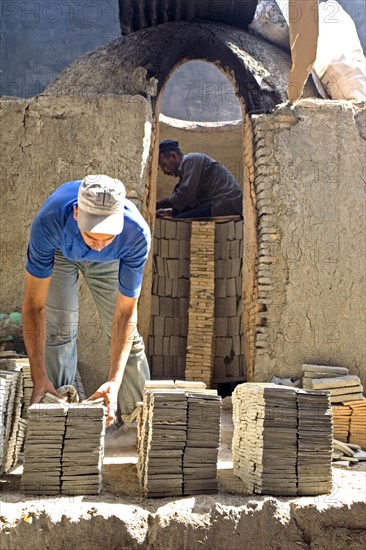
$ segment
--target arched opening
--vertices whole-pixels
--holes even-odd
[[[222,163],[234,176],[244,193],[243,208],[245,222],[238,217],[202,222],[155,220],[150,276],[151,310],[147,349],[153,378],[174,379],[203,379],[211,386],[217,387],[223,395],[230,394],[235,385],[251,378],[254,349],[254,339],[250,337],[255,316],[248,300],[254,297],[254,286],[247,273],[254,278],[256,254],[244,258],[248,237],[254,246],[256,230],[253,208],[253,193],[250,187],[253,178],[250,123],[244,98],[238,93],[235,78],[229,70],[204,61],[184,61],[170,71],[157,99],[153,127],[155,139],[150,185],[150,201],[153,210],[153,197],[160,199],[170,195],[176,181],[160,172],[157,165],[159,142],[165,139],[176,139],[184,153],[201,152]],[[200,331],[202,340],[202,319],[192,303],[192,289],[195,273],[205,278],[212,292],[206,299],[207,311],[211,309],[213,316],[212,323],[206,323],[207,343],[201,353],[203,363],[211,364],[211,373],[200,371],[199,341],[192,342]],[[203,273],[194,263],[195,240],[204,233],[206,241],[211,240],[214,265]],[[198,223],[202,223],[197,233],[194,238],[194,228]],[[244,223],[252,226],[245,236]],[[204,299],[201,293],[199,302],[202,306]],[[192,353],[196,356],[190,361]]]
[[[171,118],[195,122],[217,122],[242,121],[242,114],[240,104],[236,96],[234,87],[226,75],[213,64],[202,61],[192,60],[185,63],[177,68],[171,75],[164,88],[161,101],[161,114]]]

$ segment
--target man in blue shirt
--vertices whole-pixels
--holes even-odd
[[[110,363],[108,380],[93,394],[92,398],[104,397],[108,410],[107,425],[113,421],[118,393],[123,379],[120,396],[122,414],[132,414],[136,401],[141,400],[144,382],[150,376],[142,339],[137,330],[137,303],[141,288],[143,272],[149,249],[151,237],[149,228],[134,204],[126,199],[124,185],[119,180],[103,175],[88,175],[81,181],[73,181],[60,186],[45,202],[33,220],[27,254],[25,285],[25,294],[23,304],[23,334],[30,362],[34,387],[32,397],[32,403],[38,403],[47,392],[57,395],[56,388],[74,381],[77,363],[76,343],[78,320],[78,276],[81,271],[91,291],[99,313],[103,328],[110,342]]]

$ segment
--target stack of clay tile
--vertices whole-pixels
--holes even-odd
[[[24,455],[24,472],[22,478],[22,487],[25,493],[35,494],[52,495],[61,493],[66,495],[87,494],[99,494],[101,487],[101,469],[103,457],[104,445],[105,409],[99,401],[76,404],[71,405],[51,394],[47,393],[42,403],[33,405],[28,409],[29,416]]]
[[[16,436],[16,440],[13,461],[12,466],[16,465],[18,461],[20,453],[22,452],[25,440],[27,428],[27,422],[24,418],[20,418],[19,421],[18,428]]]
[[[334,366],[312,365],[305,364],[302,366],[303,374],[303,387],[326,390],[330,393],[334,424],[334,437],[340,441],[353,443],[366,449],[366,400],[363,394],[363,387],[358,376],[350,375],[348,369],[344,367]]]
[[[365,399],[361,400],[348,402],[352,412],[350,423],[350,430],[349,443],[361,446],[362,449],[366,451],[366,400]]]
[[[359,377],[354,375],[349,375],[348,369],[344,367],[302,364],[303,378],[303,389],[325,390],[329,391],[331,403],[343,403],[363,399],[363,388]]]
[[[28,358],[21,358],[13,351],[0,352],[0,367],[3,373],[18,373],[12,375],[14,381],[16,376],[16,385],[13,389],[14,391],[7,394],[6,414],[8,419],[8,429],[6,433],[5,454],[3,458],[2,467],[3,471],[7,471],[17,463],[19,455],[24,443],[26,427],[26,419],[33,385],[31,379],[30,366]]]
[[[14,371],[17,375],[17,379],[15,385],[14,399],[13,404],[11,418],[11,423],[9,435],[6,444],[6,448],[3,461],[3,468],[5,472],[9,471],[12,466],[18,461],[18,454],[17,450],[21,447],[24,440],[25,432],[23,424],[20,424],[21,418],[23,390],[22,379],[22,375],[20,371]]]
[[[221,413],[221,398],[216,395],[198,394],[188,393],[187,439],[183,459],[183,494],[187,495],[200,493],[217,492],[217,465],[220,437]]]
[[[21,371],[22,375],[23,387],[23,397],[22,418],[27,419],[28,409],[30,405],[31,397],[33,389],[33,384],[31,376],[30,363],[28,358],[18,358],[15,362],[17,368]]]
[[[342,442],[354,444],[366,450],[366,399],[349,401],[344,404],[336,404],[332,406],[334,427],[334,438]]]
[[[234,421],[233,450],[234,473],[243,480],[248,490],[255,493],[280,495],[317,494],[331,490],[332,423],[328,396],[326,392],[309,392],[289,387],[270,384],[243,384],[236,387],[233,396],[233,417]]]
[[[21,414],[22,418],[26,418],[28,413],[33,386],[31,375],[29,359],[28,358],[20,357],[14,352],[2,352],[0,355],[0,368],[3,369],[13,371],[17,371],[21,372],[22,382],[22,401],[23,405]]]
[[[153,497],[183,494],[182,457],[186,441],[187,429],[186,419],[187,415],[187,398],[185,392],[181,390],[153,390],[150,397],[149,410],[149,431],[147,445],[144,485],[145,492],[148,497]]]
[[[241,321],[242,309],[241,299],[242,295],[242,254],[243,222],[239,220],[215,224],[215,348],[214,371],[213,377],[215,382],[223,382],[230,378],[236,379],[244,377],[243,350],[244,346],[243,325]]]
[[[27,431],[24,455],[24,471],[22,477],[22,488],[23,492],[28,494],[49,495],[55,495],[60,493],[61,480],[61,461],[63,444],[66,425],[67,408],[63,403],[48,404],[50,403],[35,404],[30,407],[28,413],[28,427]]]
[[[20,358],[15,351],[7,351],[5,352],[0,352],[0,368],[9,372],[15,372],[19,373],[16,391],[14,395],[14,403],[9,402],[8,406],[12,407],[13,412],[12,416],[10,433],[8,435],[7,449],[5,461],[3,465],[4,472],[8,470],[17,463],[19,455],[24,443],[26,426],[27,409],[28,409],[33,386],[31,378],[30,366],[28,358]]]
[[[233,453],[234,473],[243,480],[247,488],[252,492],[262,494],[297,495],[297,407],[296,392],[294,388],[269,384],[243,384],[236,387],[233,396],[233,417],[234,423],[233,446]]]
[[[103,405],[95,402],[85,402],[83,403],[69,405],[67,409],[66,429],[65,433],[61,464],[62,464],[61,493],[66,495],[91,494],[98,494],[102,486],[102,476],[101,472],[104,450],[105,416],[105,409]]]
[[[204,383],[192,381],[163,381],[150,381],[145,383],[144,400],[139,412],[138,423],[138,476],[147,496],[151,497],[176,496],[201,492],[214,492],[217,488],[217,456],[219,440],[221,401],[216,390],[208,390]],[[190,405],[190,413],[187,414],[188,401]],[[187,442],[187,429],[189,438]]]
[[[138,440],[138,455],[137,472],[141,486],[144,486],[145,482],[146,467],[147,461],[146,461],[149,437],[150,433],[150,417],[151,413],[150,402],[152,394],[154,390],[158,391],[175,390],[175,383],[171,380],[155,380],[153,381],[146,381],[145,384],[144,394],[142,407],[139,410],[137,430]]]
[[[334,439],[339,440],[343,442],[348,442],[350,431],[350,423],[352,412],[352,410],[348,403],[344,405],[342,404],[333,404],[332,408],[333,418],[333,433]]]
[[[153,377],[166,379],[184,377],[188,326],[188,303],[190,283],[190,246],[191,224],[187,222],[157,219],[155,223],[153,266],[153,279],[151,309],[151,317],[148,348],[150,365]]]
[[[328,393],[324,391],[314,391],[297,389],[296,393],[298,412],[297,489],[298,495],[308,495],[329,494],[332,490],[332,481],[331,466],[333,442],[332,426],[333,428],[332,415]]]
[[[22,397],[21,374],[19,371],[11,370],[0,370],[0,378],[4,380],[5,396],[2,413],[3,415],[3,435],[4,433],[2,448],[3,448],[2,461],[0,469],[3,472],[7,472],[13,464],[16,447],[16,437],[20,416]]]

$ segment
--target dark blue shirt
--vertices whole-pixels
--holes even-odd
[[[27,255],[26,270],[32,275],[39,278],[46,278],[52,275],[55,251],[60,250],[66,259],[77,261],[102,262],[114,260],[119,260],[119,291],[126,296],[131,298],[138,297],[140,293],[142,282],[143,269],[148,255],[151,238],[149,227],[135,205],[126,198],[124,212],[124,225],[121,234],[117,235],[112,242],[99,252],[88,247],[84,241],[74,217],[74,207],[77,203],[78,191],[81,180],[64,183],[47,199],[34,219],[32,223]]]

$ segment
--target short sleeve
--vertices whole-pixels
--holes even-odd
[[[42,221],[39,213],[34,219],[31,226],[30,238],[27,251],[26,268],[27,272],[36,277],[41,278],[46,278],[52,275],[56,246],[52,244],[47,234],[42,225]]]
[[[132,248],[128,252],[120,261],[119,270],[119,291],[124,295],[131,298],[139,297],[141,290],[144,267],[148,256],[151,240],[150,233],[141,232],[139,237]]]

